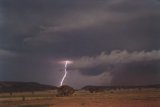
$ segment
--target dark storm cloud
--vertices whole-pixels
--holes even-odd
[[[126,51],[121,51],[114,56],[121,54],[127,54],[131,55],[137,52],[137,54],[142,54],[146,55],[146,52],[142,52],[143,50],[153,54],[154,53],[159,53],[159,51],[151,51],[154,50],[159,50],[160,46],[160,29],[160,2],[157,0],[66,0],[0,0],[0,59],[5,56],[5,62],[3,58],[0,62],[1,69],[0,74],[4,76],[0,80],[33,80],[56,84],[56,86],[64,66],[56,64],[57,60],[66,59],[77,59],[83,56],[88,56],[84,62],[85,67],[79,67],[79,70],[84,72],[74,74],[78,78],[84,78],[91,82],[99,84],[103,81],[106,81],[103,83],[109,83],[102,74],[107,75],[106,78],[115,77],[117,78],[122,78],[125,72],[129,73],[128,70],[121,72],[106,74],[106,71],[113,70],[113,68],[120,69],[128,69],[127,66],[134,65],[136,61],[126,62],[129,59],[123,59],[125,64],[120,65],[117,61],[118,58],[112,59],[113,63],[100,60],[96,64],[92,64],[92,60],[97,56],[97,58],[104,56],[111,56],[115,51],[113,50],[128,50]],[[152,60],[140,60],[139,63],[142,62],[152,63]],[[102,52],[110,53],[112,54],[106,54],[104,53],[99,56],[97,55]],[[115,83],[116,79],[112,78],[112,83]],[[134,68],[141,69],[141,65]],[[102,77],[105,79],[98,81],[97,80]],[[117,62],[119,67],[114,63]],[[134,52],[130,54],[128,51]],[[152,67],[156,69],[156,65]],[[87,60],[89,60],[87,65]],[[93,79],[86,79],[91,78]]]
[[[57,55],[64,55],[64,53],[68,56],[91,55],[94,53],[99,53],[107,50],[111,51],[115,49],[142,50],[143,49],[147,50],[158,49],[160,45],[158,41],[160,32],[159,29],[160,24],[159,20],[160,16],[159,10],[160,10],[158,1],[146,0],[148,1],[140,0],[141,1],[114,0],[98,1],[96,0],[91,2],[89,1],[67,1],[37,0],[33,1],[29,0],[25,1],[18,0],[14,1],[2,0],[1,6],[2,10],[3,20],[3,25],[1,29],[1,47],[14,50],[21,51],[49,53]],[[97,46],[97,49],[93,48]]]
[[[138,7],[134,6],[131,10],[126,8],[126,12],[122,11],[118,12],[114,12],[117,10],[112,10],[105,9],[105,5],[104,8],[100,8],[96,9],[92,8],[92,10],[87,10],[70,11],[64,16],[56,20],[58,24],[54,26],[44,26],[44,30],[39,34],[41,35],[31,39],[33,40],[27,42],[33,44],[35,43],[41,46],[41,43],[48,44],[43,47],[52,48],[48,46],[54,45],[53,49],[57,50],[58,54],[60,53],[64,53],[67,51],[68,55],[91,55],[96,52],[96,54],[105,50],[121,49],[134,50],[142,50],[142,49],[146,50],[159,49],[159,32],[160,34],[159,27],[160,25],[159,20],[160,16],[158,7],[151,9],[152,7],[147,6],[143,10],[143,8],[139,6],[139,10],[132,11]]]
[[[116,85],[122,84],[123,85],[140,85],[155,84],[159,84],[160,80],[159,78],[160,76],[160,60],[153,60],[151,61],[145,61],[137,62],[133,62],[119,66],[119,67],[111,72],[112,77],[111,84]]]
[[[1,80],[10,81],[32,81],[49,84],[53,84],[58,86],[59,85],[60,77],[62,74],[63,73],[62,66],[61,66],[54,62],[57,59],[51,58],[49,58],[46,56],[31,55],[29,56],[25,54],[14,57],[10,58],[11,59],[3,60],[0,64],[1,68],[0,71],[1,69],[0,75],[1,73]]]
[[[110,84],[117,85],[119,84],[124,85],[131,85],[129,84],[136,85],[148,84],[159,83],[160,81],[159,77],[160,75],[160,51],[155,51],[147,52],[141,51],[143,52],[137,52],[117,51],[113,51],[109,54],[107,54],[103,53],[98,56],[94,57],[83,57],[77,60],[75,60],[74,64],[71,66],[70,67],[71,70],[78,70],[81,74],[91,76],[100,75],[103,73],[108,72],[110,75],[111,79]]]
[[[9,51],[1,49],[0,50],[0,59],[6,58],[15,57],[16,55],[16,53]]]

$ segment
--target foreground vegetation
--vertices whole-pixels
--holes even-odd
[[[79,90],[81,91],[76,91],[74,95],[65,97],[56,97],[57,92],[55,91],[38,91],[33,93],[29,92],[18,93],[14,93],[11,95],[8,93],[1,93],[0,96],[0,107],[160,107],[160,89],[119,89],[115,90],[106,90],[101,92],[93,93],[88,92],[90,91]]]

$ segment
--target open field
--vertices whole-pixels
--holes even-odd
[[[73,95],[75,96],[65,97],[56,97],[56,92],[54,91],[36,92],[32,93],[28,92],[24,93],[14,93],[11,95],[8,93],[1,93],[0,96],[0,107],[160,107],[160,89],[144,89],[140,90],[136,89],[122,89],[120,90],[112,90],[103,92],[95,93],[90,93],[87,91],[75,91],[77,92]]]

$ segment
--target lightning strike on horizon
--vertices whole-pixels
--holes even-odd
[[[67,75],[67,65],[70,63],[72,63],[72,61],[65,61],[65,65],[64,76],[63,75],[62,79],[60,83],[60,86],[62,86],[65,79]]]

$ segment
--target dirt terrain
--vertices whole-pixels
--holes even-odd
[[[121,89],[119,90],[111,90],[102,92],[94,93],[90,93],[87,91],[76,91],[76,92],[73,96],[65,97],[56,97],[56,93],[55,91],[35,92],[33,93],[35,94],[28,92],[18,93],[14,93],[11,95],[8,93],[1,93],[0,96],[0,107],[160,107],[160,89],[140,89],[142,90],[136,89]]]

